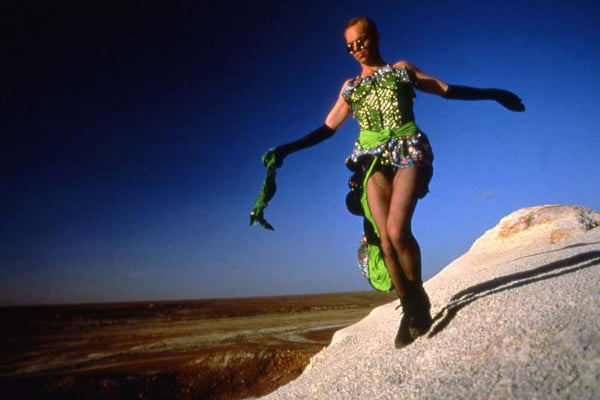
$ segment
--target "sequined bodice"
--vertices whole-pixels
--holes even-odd
[[[358,77],[350,81],[344,89],[343,96],[352,107],[354,116],[359,124],[361,130],[379,131],[383,129],[395,129],[407,122],[414,121],[413,104],[415,96],[409,72],[405,68],[399,69],[388,65],[376,71],[371,76],[362,78]]]

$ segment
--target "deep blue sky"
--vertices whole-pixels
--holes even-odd
[[[378,22],[383,58],[390,63],[405,58],[427,72],[451,83],[511,89],[520,95],[527,107],[526,113],[512,113],[491,102],[450,101],[420,93],[414,107],[419,125],[431,138],[436,158],[430,195],[418,205],[413,228],[422,246],[425,278],[429,278],[469,248],[472,242],[510,212],[527,206],[562,203],[599,209],[600,89],[600,8],[595,1],[302,1],[179,1],[123,1],[106,2],[23,2],[16,6],[1,5],[0,28],[3,40],[0,68],[1,145],[0,154],[0,304],[20,304],[175,299],[370,290],[356,265],[356,251],[362,228],[361,219],[346,212],[344,201],[349,173],[343,164],[357,134],[357,123],[350,119],[329,142],[290,157],[278,173],[278,192],[265,214],[276,231],[249,226],[248,215],[265,173],[259,158],[268,147],[292,140],[321,125],[344,80],[359,73],[358,66],[344,50],[343,27],[352,16],[369,15]]]

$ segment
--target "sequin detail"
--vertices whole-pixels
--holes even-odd
[[[373,147],[366,148],[361,145],[359,140],[356,141],[352,152],[347,159],[346,163],[351,170],[355,170],[350,166],[358,164],[360,159],[366,156],[375,157],[380,157],[380,163],[384,166],[392,166],[400,168],[413,167],[421,164],[431,166],[433,161],[433,153],[428,138],[424,133],[419,131],[411,136],[396,137],[392,136],[389,140]]]
[[[369,261],[368,244],[367,239],[364,234],[361,238],[357,254],[358,258],[358,265],[361,270],[362,274],[368,281],[370,277],[369,270]]]
[[[391,129],[397,128],[410,121],[414,121],[414,114],[412,108],[415,97],[410,72],[405,68],[400,69],[387,65],[367,77],[356,77],[347,84],[342,93],[344,98],[352,107],[354,117],[359,124],[361,130],[369,130],[378,131],[386,128]]]

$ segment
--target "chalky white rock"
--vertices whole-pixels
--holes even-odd
[[[394,349],[393,341],[399,318],[395,302],[376,308],[365,319],[336,333],[330,345],[312,358],[311,363],[300,377],[263,398],[274,399],[457,399],[555,398],[600,399],[600,264],[600,213],[578,206],[547,205],[523,209],[512,213],[474,242],[469,251],[449,265],[424,285],[431,298],[434,323],[430,332],[402,350]]]

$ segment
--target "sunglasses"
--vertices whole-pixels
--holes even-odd
[[[354,46],[356,45],[359,51],[363,50],[365,47],[365,42],[367,38],[360,38],[353,42],[351,42],[346,44],[346,49],[349,54],[354,54]]]

